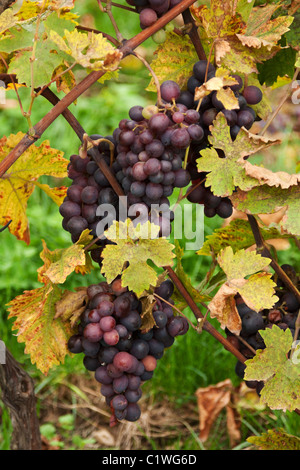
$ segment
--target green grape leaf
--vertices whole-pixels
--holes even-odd
[[[238,12],[241,16],[244,22],[247,23],[248,20],[255,3],[255,0],[239,0],[237,6],[237,14]]]
[[[211,135],[208,139],[213,148],[204,149],[200,153],[201,157],[197,161],[197,167],[199,172],[208,172],[205,185],[210,186],[213,193],[218,196],[230,196],[238,187],[245,191],[248,191],[260,183],[254,178],[247,176],[244,169],[245,162],[244,157],[255,153],[268,147],[280,143],[275,139],[269,139],[252,134],[243,127],[233,142],[230,133],[230,128],[223,113],[219,113],[216,118],[212,126],[210,126]],[[226,158],[220,158],[215,149],[222,149]]]
[[[261,330],[260,333],[264,341],[266,348],[262,350],[257,350],[256,355],[251,359],[245,362],[246,366],[244,378],[247,380],[256,380],[264,382],[264,386],[261,392],[261,401],[266,404],[269,408],[292,411],[300,408],[300,361],[298,357],[300,350],[299,344],[295,346],[290,329],[284,331],[275,324],[269,329]],[[291,350],[293,350],[292,354],[288,357]]]
[[[270,273],[264,272],[257,272],[266,268],[270,263],[270,259],[265,258],[254,252],[244,250],[240,250],[234,253],[232,247],[228,246],[220,252],[217,258],[219,265],[223,270],[226,275],[227,280],[221,287],[209,304],[209,308],[212,317],[216,317],[219,321],[222,328],[226,327],[235,334],[239,334],[241,330],[241,320],[235,305],[235,297],[238,293],[242,296],[245,303],[253,310],[259,311],[265,308],[270,308],[275,304],[278,299],[274,293],[276,284],[272,281]]]
[[[46,40],[42,41],[37,41],[37,45],[35,53],[35,60],[33,63],[33,82],[35,88],[41,87],[49,83],[52,79],[53,71],[62,63],[62,56],[56,53],[53,49],[53,45],[51,41]],[[29,86],[31,85],[32,76],[31,71],[31,66],[32,50],[22,50],[17,52],[10,62],[8,72],[12,74],[16,74],[19,83],[25,84]]]
[[[85,274],[91,272],[92,264],[90,260],[90,255],[84,251],[85,246],[92,241],[93,237],[90,235],[88,230],[85,230],[81,235],[78,241],[67,248],[50,251],[43,239],[43,250],[40,255],[42,260],[44,261],[44,265],[38,269],[38,278],[40,282],[48,283],[50,281],[55,284],[63,284],[68,276],[75,271]]]
[[[105,276],[109,284],[119,275],[121,275],[123,286],[127,286],[129,290],[132,290],[139,296],[151,286],[156,285],[158,277],[156,270],[148,264],[147,260],[151,260],[155,266],[160,267],[173,264],[173,259],[175,255],[173,252],[174,247],[165,237],[157,238],[159,231],[159,227],[149,222],[145,224],[139,224],[135,228],[130,218],[123,222],[115,221],[104,233],[105,237],[116,244],[110,245],[106,245],[102,253],[102,264],[101,271]]]
[[[179,241],[175,239],[174,243],[175,245],[176,265],[175,272],[177,276],[181,281],[189,293],[196,303],[199,302],[206,302],[212,299],[211,297],[193,287],[190,277],[186,273],[182,263],[182,259],[184,255],[184,249],[180,246]],[[187,307],[187,303],[180,293],[175,287],[174,293],[172,297],[178,309],[182,310]]]
[[[258,450],[265,450],[263,451],[272,450],[300,450],[300,438],[287,433],[285,430],[280,428],[281,429],[270,429],[266,432],[259,436],[251,436],[246,440],[250,443]]]
[[[234,252],[238,250],[248,248],[255,244],[253,233],[247,220],[239,219],[231,221],[229,225],[215,229],[212,235],[208,235],[206,240],[201,248],[197,253],[198,255],[211,256],[213,252],[216,255],[222,250],[228,246],[231,246]],[[268,228],[262,227],[260,228],[262,236],[266,241],[276,239],[288,238],[288,236],[281,233],[277,228],[273,227]]]
[[[278,78],[287,75],[291,79],[293,78],[295,71],[296,54],[296,50],[290,47],[281,49],[273,58],[268,60],[261,64],[258,64],[259,78],[260,83],[270,87],[276,82]]]
[[[300,220],[299,216],[300,206],[300,185],[291,187],[287,189],[283,189],[280,187],[271,187],[263,184],[262,186],[254,188],[248,192],[241,191],[239,190],[230,197],[234,207],[239,210],[249,214],[270,214],[285,208],[285,212],[279,224],[284,230],[293,235],[300,236]]]
[[[199,59],[192,44],[188,36],[180,36],[172,32],[167,33],[166,41],[162,44],[158,46],[155,52],[156,58],[151,62],[151,66],[159,81],[161,83],[166,80],[174,80],[183,89],[186,85],[188,78],[191,76],[194,63]],[[156,92],[155,82],[152,78],[146,90],[152,92]]]
[[[20,343],[25,343],[25,353],[30,355],[31,361],[43,374],[47,375],[50,368],[64,362],[64,358],[68,354],[67,341],[74,332],[71,328],[69,323],[65,323],[60,319],[55,319],[56,310],[55,305],[61,299],[62,291],[56,286],[49,283],[42,287],[30,291],[26,291],[8,303],[9,314],[8,318],[16,317],[12,329],[18,331],[16,340]]]

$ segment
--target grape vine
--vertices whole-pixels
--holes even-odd
[[[267,241],[284,238],[299,247],[299,175],[267,169],[254,163],[250,157],[281,142],[266,134],[282,107],[292,95],[300,64],[292,26],[297,7],[292,3],[284,15],[277,5],[228,0],[199,6],[192,0],[126,0],[128,6],[98,0],[99,14],[108,16],[116,37],[79,23],[71,5],[44,0],[28,10],[25,2],[14,10],[8,4],[1,16],[3,27],[0,44],[1,78],[16,94],[21,112],[28,125],[27,134],[1,138],[0,157],[0,197],[4,200],[1,231],[6,229],[29,244],[30,236],[23,210],[36,184],[55,201],[62,219],[62,229],[70,234],[71,247],[51,252],[44,241],[41,257],[44,264],[38,271],[38,279],[42,286],[13,299],[9,305],[9,317],[17,317],[14,328],[22,330],[17,340],[27,343],[31,358],[45,374],[67,354],[82,354],[84,367],[92,373],[111,412],[111,427],[121,421],[137,422],[141,415],[142,384],[152,378],[159,361],[178,336],[186,335],[191,325],[198,332],[207,331],[237,358],[235,372],[270,408],[299,412],[299,363],[295,358],[299,349],[300,329],[300,274],[297,266],[279,261],[277,252]],[[95,134],[88,135],[68,107],[99,80],[114,78],[122,66],[122,59],[134,55],[147,69],[151,79],[147,90],[156,93],[153,102],[143,106],[136,102],[108,135],[102,135],[100,118]],[[211,266],[200,286],[195,288],[181,265],[181,245],[169,242],[174,230],[175,208],[183,202],[196,207],[202,206],[206,219],[221,220],[224,225],[206,241],[206,249],[211,257]],[[65,158],[45,140],[39,148],[34,144],[61,114],[80,139],[79,151]],[[40,346],[46,336],[50,339],[46,349],[49,360],[40,365],[37,349],[28,331],[28,317],[38,325],[45,312],[52,320],[52,333],[43,331],[37,340]],[[93,261],[106,280],[72,292],[61,288],[70,272],[89,274]],[[113,14],[113,8],[120,8],[138,18],[140,32],[129,40],[124,39]],[[35,126],[31,121],[35,102],[42,96],[54,106]],[[156,59],[150,63],[135,50],[150,38],[157,44]],[[270,88],[279,89],[282,81],[289,87],[274,111],[268,99]],[[54,188],[36,181],[43,175],[69,178],[68,186]],[[290,70],[283,76],[276,58],[288,50],[292,58],[286,59]],[[25,112],[18,87],[27,86],[30,95],[29,108]],[[262,223],[261,214],[272,215],[280,210],[284,213],[276,222]],[[77,85],[73,72],[76,65],[88,72]],[[22,211],[11,208],[10,196],[23,201]],[[146,228],[155,225],[155,237],[142,241]],[[131,265],[140,267],[135,290]],[[218,319],[223,334],[211,325],[209,317]],[[194,314],[196,325],[183,313],[186,306]],[[66,93],[60,100],[53,90],[53,84]],[[283,395],[279,383],[293,382]],[[274,79],[267,74],[270,63],[275,64]],[[156,266],[150,277],[148,259]],[[170,201],[177,191],[178,197],[174,207]],[[47,53],[51,67],[42,62]],[[61,337],[54,355],[53,344]],[[32,21],[34,33],[26,27]],[[175,257],[176,267],[170,262]]]

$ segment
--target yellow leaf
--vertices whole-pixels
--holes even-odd
[[[27,150],[22,155],[10,168],[8,172],[0,179],[0,224],[5,225],[9,220],[13,220],[9,227],[10,232],[19,239],[24,241],[29,245],[30,239],[28,222],[26,212],[28,200],[34,190],[38,178],[43,175],[53,176],[58,178],[67,176],[67,170],[68,160],[64,159],[61,152],[55,149],[51,148],[48,141],[44,141],[38,148],[34,144]],[[21,139],[24,134],[20,132],[18,134],[0,139],[0,161],[12,150]],[[55,189],[51,195],[54,199],[58,197],[59,191],[55,196]],[[41,188],[49,193],[50,191],[45,186]]]
[[[42,260],[44,261],[44,265],[38,269],[38,278],[41,282],[48,283],[50,281],[56,284],[60,284],[64,283],[67,277],[79,267],[81,268],[80,273],[85,274],[91,271],[92,264],[88,262],[89,260],[89,254],[84,251],[84,246],[92,240],[92,236],[87,234],[88,230],[85,230],[77,242],[69,247],[64,249],[57,249],[51,252],[47,247],[43,239],[43,250],[40,255]]]
[[[10,9],[6,9],[0,16],[0,33],[2,33],[17,24],[17,20],[14,15],[12,9],[8,8]]]
[[[167,39],[163,44],[158,46],[155,52],[156,58],[152,61],[151,66],[159,80],[160,83],[166,80],[174,80],[182,88],[184,88],[188,79],[192,74],[193,65],[198,59],[196,52],[188,36],[179,36],[172,32],[167,33]],[[152,78],[147,88],[147,91],[157,91],[153,80]]]
[[[50,34],[50,39],[57,44],[62,51],[73,57],[76,62],[85,68],[88,68],[92,70],[106,70],[111,71],[116,70],[119,65],[120,61],[123,56],[121,52],[114,48],[102,34],[98,34],[90,33],[86,34],[76,30],[70,32],[66,30],[64,32],[65,40],[60,35],[51,29]]]
[[[30,355],[31,362],[36,365],[39,370],[46,375],[51,367],[64,362],[64,357],[68,354],[67,343],[70,337],[74,332],[71,328],[69,323],[65,323],[60,319],[54,319],[56,311],[55,305],[61,298],[62,292],[58,287],[48,283],[40,288],[25,292],[14,299],[8,304],[9,312],[8,318],[16,317],[12,329],[18,330],[17,341],[21,343],[25,343],[25,353]]]

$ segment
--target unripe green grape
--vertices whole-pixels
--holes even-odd
[[[153,35],[152,36],[153,41],[157,44],[161,44],[165,42],[166,38],[166,33],[164,29],[162,29],[158,31]]]
[[[171,21],[169,24],[168,22],[165,26],[166,33],[167,32],[173,32],[175,27],[173,23]]]

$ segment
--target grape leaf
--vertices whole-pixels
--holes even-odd
[[[216,76],[208,80],[202,85],[196,88],[194,97],[195,101],[202,100],[205,96],[209,95],[213,91],[217,91],[217,97],[223,104],[225,109],[231,110],[232,109],[238,109],[239,107],[238,100],[231,89],[230,86],[234,85],[238,83],[230,74],[227,70],[221,67],[216,70]]]
[[[73,333],[69,323],[65,323],[60,319],[54,319],[55,313],[55,305],[60,299],[62,295],[62,291],[56,286],[49,283],[42,287],[30,291],[26,291],[14,299],[8,304],[9,312],[8,318],[16,317],[12,329],[18,330],[17,339],[19,343],[25,342],[25,353],[30,355],[31,361],[43,374],[47,375],[50,368],[64,362],[64,358],[68,354],[67,343],[68,339]]]
[[[98,34],[90,33],[86,34],[76,30],[70,32],[66,30],[64,32],[64,38],[55,31],[51,30],[50,33],[50,38],[59,48],[61,50],[73,58],[75,62],[86,68],[93,70],[103,70],[112,71],[118,68],[122,55],[120,51],[114,48],[102,34]]]
[[[238,219],[231,221],[229,225],[215,229],[214,233],[208,236],[201,249],[196,254],[207,256],[211,256],[212,252],[216,255],[222,250],[228,246],[231,246],[234,252],[238,250],[248,248],[255,244],[253,233],[247,220]],[[280,239],[286,236],[277,229],[278,228],[272,227],[268,228],[260,227],[261,233],[264,240]]]
[[[61,298],[56,303],[56,308],[55,319],[60,318],[63,322],[70,321],[71,328],[75,328],[80,316],[86,308],[88,302],[87,287],[80,287],[76,288],[74,292],[66,290],[63,294]]]
[[[204,30],[209,41],[214,49],[216,65],[220,66],[222,65],[237,73],[251,74],[253,72],[258,72],[257,68],[257,64],[273,57],[280,49],[277,42],[285,32],[289,30],[289,26],[293,19],[285,16],[277,18],[275,24],[267,15],[269,11],[265,10],[264,26],[260,25],[258,19],[258,13],[253,9],[242,17],[236,1],[232,0],[226,0],[224,3],[217,0],[212,0],[209,7],[201,5],[200,7],[191,7],[194,15]]]
[[[11,8],[7,8],[0,16],[0,33],[2,33],[17,24],[17,18],[15,18],[13,11]]]
[[[58,206],[60,206],[64,200],[66,196],[67,191],[67,187],[64,186],[52,188],[49,185],[40,183],[37,181],[30,180],[36,186],[43,190]]]
[[[300,175],[294,174],[290,174],[286,172],[280,171],[282,172],[273,172],[270,170],[261,166],[254,165],[249,162],[245,162],[244,167],[247,175],[252,177],[258,180],[261,185],[266,184],[269,186],[273,186],[280,187],[283,189],[287,189],[293,186],[297,186],[300,182]]]
[[[275,304],[278,299],[274,294],[274,288],[276,285],[271,278],[271,274],[264,272],[259,272],[270,264],[270,259],[265,258],[260,255],[250,251],[240,250],[234,253],[232,248],[229,246],[220,252],[217,259],[220,266],[226,274],[227,280],[222,286],[209,304],[209,308],[212,317],[216,317],[219,321],[222,328],[226,327],[235,334],[239,334],[241,330],[241,320],[237,310],[234,298],[238,292],[242,296],[245,303],[253,310],[259,311],[265,308],[270,308]],[[249,279],[244,279],[249,275]]]
[[[52,80],[57,77],[56,81],[57,91],[60,92],[62,91],[66,94],[70,92],[76,85],[76,79],[74,74],[72,70],[68,70],[66,73],[66,71],[69,66],[69,64],[65,62],[57,66],[57,70],[56,68],[53,73]]]
[[[90,255],[84,251],[85,247],[93,238],[86,229],[81,235],[78,241],[67,248],[50,251],[47,246],[44,240],[42,240],[43,246],[43,250],[40,255],[42,260],[44,261],[44,265],[38,269],[38,278],[40,282],[48,283],[50,281],[55,284],[63,284],[68,276],[77,269],[78,272],[79,268],[82,275],[91,272],[92,264],[90,260]]]
[[[157,47],[155,54],[157,57],[151,62],[151,66],[159,81],[161,83],[166,80],[175,80],[182,90],[186,85],[188,79],[192,74],[193,65],[197,62],[198,57],[192,44],[188,36],[180,36],[172,32],[169,32],[165,42]],[[156,92],[156,87],[152,78],[146,90],[152,92]]]
[[[286,75],[291,79],[293,78],[295,71],[296,52],[293,48],[289,47],[290,48],[284,48],[277,53],[274,57],[266,61],[261,64],[258,64],[259,78],[260,83],[265,85],[269,87],[273,85],[278,79],[278,77],[282,77]]]
[[[9,227],[10,232],[15,235],[18,239],[23,240],[29,245],[30,240],[29,227],[26,214],[27,202],[34,190],[38,177],[44,175],[53,176],[57,178],[67,177],[67,170],[68,160],[64,159],[61,152],[50,147],[49,143],[46,139],[39,147],[33,145],[27,150],[22,155],[10,168],[8,172],[0,179],[0,201],[1,199],[0,224],[5,225],[9,220],[13,220]],[[0,140],[0,161],[14,148],[24,135],[21,131],[17,134],[4,137]],[[49,194],[49,186],[40,185],[41,189],[45,190]],[[57,201],[59,203],[60,197]]]
[[[255,446],[259,450],[265,450],[263,451],[272,450],[300,450],[300,438],[287,433],[285,430],[280,428],[281,429],[270,429],[266,432],[259,436],[251,436],[246,440]]]
[[[221,267],[227,275],[228,280],[234,280],[246,277],[256,272],[260,271],[270,264],[271,260],[261,256],[252,251],[247,251],[243,249],[238,251],[234,254],[231,247],[227,247],[218,255],[218,262]]]
[[[259,331],[262,337],[266,346],[264,350],[257,350],[256,355],[251,359],[245,362],[246,366],[244,378],[247,380],[253,380],[264,381],[264,386],[261,392],[261,401],[272,409],[278,409],[292,411],[300,407],[300,361],[296,358],[299,353],[299,343],[293,355],[289,358],[287,354],[291,351],[293,343],[293,338],[290,330],[283,330],[274,324],[270,330],[269,328]]]
[[[35,88],[41,87],[49,83],[50,83],[54,70],[62,63],[62,56],[56,53],[53,49],[52,41],[45,40],[43,41],[38,41],[35,53],[35,60],[33,63],[33,82]],[[32,50],[22,50],[17,52],[10,62],[8,72],[12,74],[16,74],[19,83],[24,83],[27,85],[31,85],[32,76],[31,73],[31,65]]]
[[[149,222],[143,225],[139,224],[135,228],[131,220],[129,218],[124,222],[115,221],[104,234],[107,238],[115,243],[114,245],[106,245],[102,253],[103,262],[102,263],[101,271],[105,276],[109,284],[120,274],[122,277],[122,285],[127,286],[129,290],[133,290],[138,296],[140,295],[151,286],[156,285],[158,277],[157,272],[146,261],[151,260],[158,267],[162,267],[168,265],[172,265],[175,255],[172,251],[174,247],[166,238],[156,238],[159,232],[159,227]],[[129,263],[128,267],[125,263]]]
[[[263,184],[262,186],[254,188],[248,192],[241,191],[239,190],[230,197],[231,200],[235,208],[249,214],[268,214],[277,212],[280,208],[286,208],[285,213],[279,224],[283,229],[293,235],[300,236],[300,221],[299,217],[300,205],[300,185],[291,187],[287,189],[283,189],[280,187],[271,187]]]
[[[239,0],[237,6],[237,14],[238,12],[241,16],[244,22],[247,23],[248,20],[252,10],[255,3],[255,0]]]
[[[230,128],[223,113],[219,113],[210,129],[212,135],[208,139],[213,148],[208,148],[200,152],[201,158],[197,159],[197,167],[199,172],[208,172],[205,185],[210,186],[213,193],[218,196],[230,196],[235,190],[237,186],[246,192],[260,183],[256,179],[246,175],[244,168],[244,161],[243,157],[251,155],[272,145],[278,144],[280,141],[273,139],[269,139],[252,134],[244,128],[241,129],[235,141],[232,141],[230,134]],[[221,149],[225,154],[225,158],[220,158],[215,149]]]
[[[265,46],[271,49],[274,45],[278,43],[282,36],[289,30],[289,26],[293,23],[293,16],[278,16],[277,18],[271,19],[273,14],[280,6],[275,4],[270,4],[263,7],[253,8],[247,23],[247,29],[243,35],[236,35],[241,41],[243,45],[247,45],[250,47],[258,48]]]

